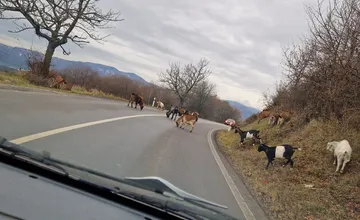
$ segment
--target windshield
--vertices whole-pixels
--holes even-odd
[[[150,191],[156,191],[159,197],[169,198],[173,196],[192,207],[204,206],[220,210],[240,219],[321,219],[360,219],[359,157],[360,61],[359,57],[360,21],[360,0],[321,1],[315,0],[274,1],[244,0],[220,2],[213,0],[176,1],[104,0],[0,0],[0,135],[12,143],[76,166],[65,166],[52,159],[52,166],[62,166],[66,172],[103,184],[104,179],[110,179]],[[101,175],[93,175],[81,168],[91,169]],[[193,202],[201,198],[208,202]]]
[[[183,130],[176,127],[175,122],[168,119],[164,114],[150,107],[144,108],[141,112],[127,107],[127,103],[109,101],[76,96],[62,95],[40,92],[27,92],[21,93],[6,89],[6,100],[17,100],[1,109],[3,121],[7,120],[14,129],[7,129],[1,128],[2,135],[12,142],[41,153],[45,151],[50,153],[51,157],[113,176],[118,178],[155,176],[163,178],[183,190],[194,195],[228,208],[217,208],[240,219],[243,215],[228,185],[211,152],[208,135],[213,129],[221,129],[225,127],[221,124],[214,124],[202,119],[197,122],[193,134],[189,133],[188,126]],[[83,178],[103,183],[103,179],[87,173],[67,167],[67,171]],[[33,109],[25,115],[21,111],[27,108]],[[193,155],[206,155],[207,158],[198,158]],[[72,105],[61,105],[65,102],[72,102]],[[44,111],[51,113],[47,119]],[[18,120],[13,121],[13,115],[17,115]],[[85,109],[93,109],[83,115]],[[23,104],[32,106],[19,108]],[[26,124],[22,125],[22,120],[27,120]],[[53,112],[57,116],[51,116]],[[44,110],[42,106],[47,106]],[[183,154],[183,158],[178,156]]]

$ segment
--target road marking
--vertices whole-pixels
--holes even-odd
[[[142,117],[148,117],[161,116],[163,117],[165,115],[151,114],[146,114],[142,115],[136,115],[119,117],[101,120],[84,123],[65,127],[60,128],[47,131],[19,138],[9,141],[16,144],[20,144],[32,141],[38,139],[57,134],[77,129],[105,123],[121,120],[133,118]]]
[[[210,148],[213,155],[217,164],[219,167],[234,197],[238,205],[242,211],[244,215],[247,220],[256,220],[253,214],[249,208],[240,192],[236,186],[233,180],[229,174],[223,163],[214,146],[212,139],[212,133],[217,129],[212,129],[214,130],[209,131],[207,136]]]

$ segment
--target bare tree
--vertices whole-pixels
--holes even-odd
[[[206,106],[206,104],[216,93],[215,89],[217,85],[213,84],[212,84],[206,80],[201,81],[198,85],[194,87],[193,91],[191,93],[192,99],[188,100],[187,105],[190,108],[194,111],[198,112],[202,115],[206,110],[207,112]]]
[[[237,109],[230,106],[228,102],[220,100],[221,99],[216,98],[215,97],[211,103],[211,108],[208,108],[213,110],[212,117],[211,115],[212,120],[223,123],[226,119],[231,118],[237,121],[237,120],[241,119],[241,112]]]
[[[267,103],[274,106],[278,106],[287,110],[293,110],[303,117],[301,121],[309,121],[312,119],[321,119],[325,120],[335,118],[339,120],[346,119],[348,112],[354,112],[360,110],[360,101],[356,98],[360,93],[359,85],[360,81],[360,62],[359,58],[360,32],[360,9],[359,0],[331,0],[325,5],[325,1],[320,0],[316,7],[308,7],[307,11],[309,18],[309,34],[303,38],[300,44],[294,45],[284,52],[286,77],[286,81],[278,85],[274,95],[270,96]]]
[[[179,97],[180,105],[183,105],[187,99],[189,94],[195,86],[204,80],[211,74],[211,70],[208,68],[209,62],[207,59],[203,58],[195,65],[191,63],[185,65],[181,69],[180,64],[174,63],[170,64],[170,68],[169,68],[164,72],[159,73],[159,81],[164,84]]]
[[[56,48],[60,46],[64,54],[68,55],[71,53],[64,49],[62,45],[66,44],[69,40],[81,47],[89,43],[89,38],[99,42],[105,39],[108,35],[102,36],[96,33],[96,29],[111,28],[107,25],[111,22],[122,21],[119,18],[120,13],[110,10],[104,14],[97,5],[98,0],[0,0],[0,19],[14,20],[18,29],[10,32],[17,33],[27,30],[34,30],[36,35],[47,40],[48,44],[46,52],[43,61],[42,73],[46,78],[49,72],[52,57]],[[5,12],[16,12],[17,16],[6,16]],[[29,24],[16,24],[20,20],[27,20]]]

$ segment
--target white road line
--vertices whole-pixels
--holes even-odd
[[[207,136],[210,148],[213,155],[217,164],[219,167],[234,197],[238,205],[242,211],[244,215],[247,220],[256,220],[253,214],[244,200],[244,199],[240,192],[236,186],[233,180],[226,169],[223,163],[214,146],[212,139],[212,133],[217,129],[212,129],[214,130],[209,131]]]
[[[77,129],[105,123],[121,120],[133,118],[142,117],[153,117],[160,116],[164,117],[164,115],[154,114],[145,114],[143,115],[136,115],[119,117],[101,120],[84,123],[65,127],[60,128],[43,132],[15,139],[10,141],[16,144],[20,144],[32,141],[38,139],[57,134]]]

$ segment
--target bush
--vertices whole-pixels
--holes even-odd
[[[42,73],[43,67],[43,62],[42,55],[36,52],[32,52],[28,54],[27,61],[28,66],[29,70],[30,71],[26,72],[25,77],[30,83],[37,85],[46,87],[50,87],[51,84],[52,86],[53,79],[58,75],[54,70],[50,70],[48,75],[46,76],[45,77]]]
[[[245,118],[244,124],[250,124],[256,121],[257,119],[257,114],[256,113],[250,116],[246,119]]]
[[[302,41],[300,45],[295,45],[284,51],[285,69],[286,80],[278,84],[276,92],[272,96],[268,97],[268,106],[287,110],[291,109],[295,111],[303,121],[308,122],[313,119],[322,120],[329,120],[333,119],[351,121],[348,125],[352,124],[359,128],[356,124],[360,123],[360,117],[356,116],[354,109],[360,109],[360,99],[356,98],[360,92],[360,61],[358,58],[359,53],[360,25],[360,8],[357,0],[343,0],[338,2],[330,3],[328,8],[324,8],[321,2],[318,8],[308,8],[308,12],[310,20],[310,35]]]

